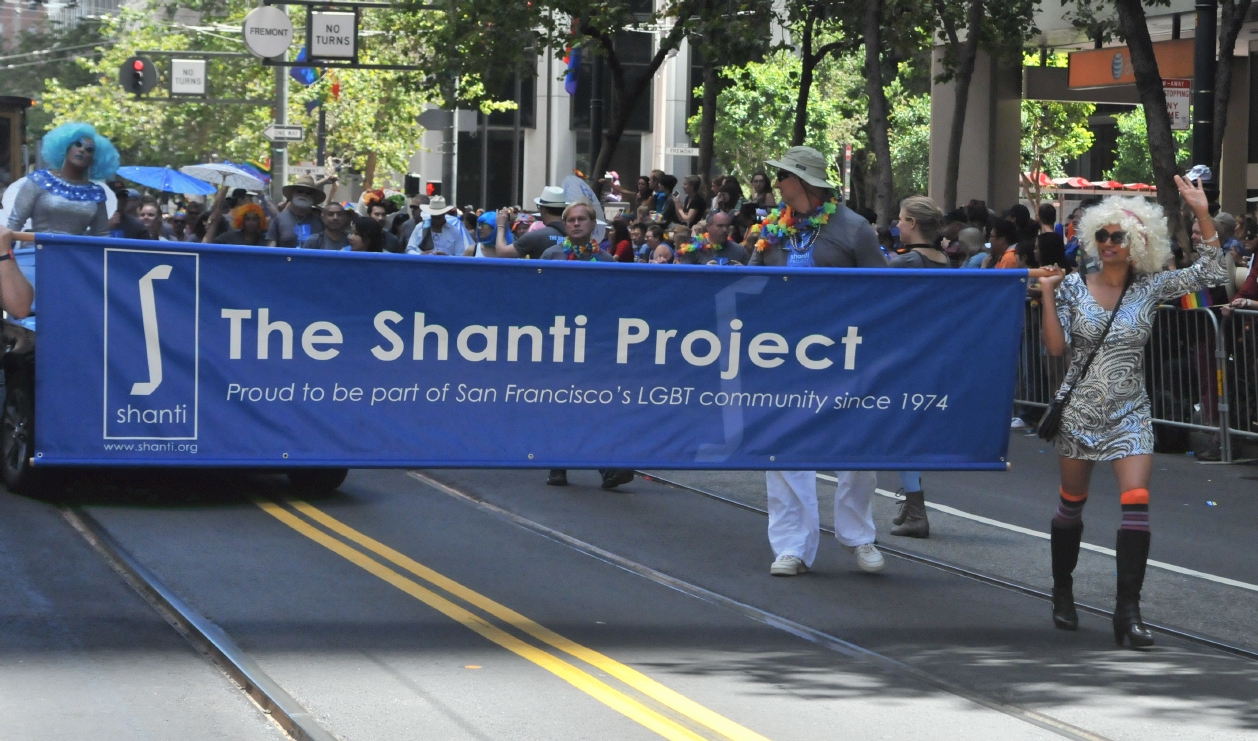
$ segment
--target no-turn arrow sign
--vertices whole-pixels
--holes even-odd
[[[270,124],[262,133],[268,140],[274,143],[300,141],[304,139],[304,127],[300,125],[290,125]]]

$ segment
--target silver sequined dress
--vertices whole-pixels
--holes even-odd
[[[33,231],[77,235],[108,236],[109,224],[104,188],[94,183],[78,184],[70,183],[45,170],[31,172],[21,184],[8,218],[8,229],[21,230],[29,218],[32,223]]]
[[[1223,251],[1217,247],[1201,246],[1199,259],[1189,268],[1138,276],[1128,290],[1105,340],[1085,378],[1075,389],[1067,406],[1063,409],[1060,434],[1054,439],[1058,454],[1079,460],[1108,461],[1134,455],[1152,454],[1154,442],[1149,398],[1144,383],[1143,350],[1149,339],[1158,305],[1204,288],[1223,283],[1228,277]],[[1065,277],[1055,293],[1057,312],[1071,355],[1071,365],[1061,388],[1073,385],[1080,369],[1099,339],[1110,314],[1093,299],[1081,275],[1077,272]]]

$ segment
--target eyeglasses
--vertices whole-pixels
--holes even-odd
[[[1121,246],[1124,242],[1127,235],[1123,230],[1117,230],[1111,233],[1104,229],[1100,229],[1095,232],[1094,238],[1097,244],[1102,244],[1108,242],[1115,246]]]
[[[777,182],[782,182],[787,179],[793,176],[793,173],[783,169],[782,169],[777,172]]]

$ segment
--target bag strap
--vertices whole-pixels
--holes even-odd
[[[1075,381],[1062,397],[1061,406],[1065,407],[1071,396],[1075,387],[1084,379],[1097,354],[1101,348],[1120,309],[1126,293],[1133,281],[1133,276],[1129,271],[1122,291],[1096,345],[1089,355]]]

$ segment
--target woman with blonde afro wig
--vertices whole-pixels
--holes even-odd
[[[1149,340],[1157,305],[1225,281],[1229,274],[1202,188],[1175,177],[1183,201],[1196,213],[1202,236],[1199,259],[1187,269],[1164,271],[1171,257],[1167,223],[1161,208],[1143,199],[1111,197],[1084,212],[1078,228],[1089,263],[1101,265],[1099,272],[1063,276],[1059,268],[1043,269],[1043,341],[1051,356],[1069,354],[1070,366],[1057,398],[1061,409],[1060,428],[1053,439],[1059,459],[1061,478],[1058,506],[1051,523],[1054,625],[1061,629],[1076,630],[1079,623],[1072,592],[1072,574],[1078,558],[1091,473],[1096,461],[1110,461],[1119,484],[1122,519],[1116,538],[1117,596],[1113,619],[1114,636],[1118,645],[1151,646],[1154,638],[1141,621],[1139,605],[1150,541],[1148,489],[1152,470],[1153,437],[1149,400],[1144,385],[1143,349]]]

